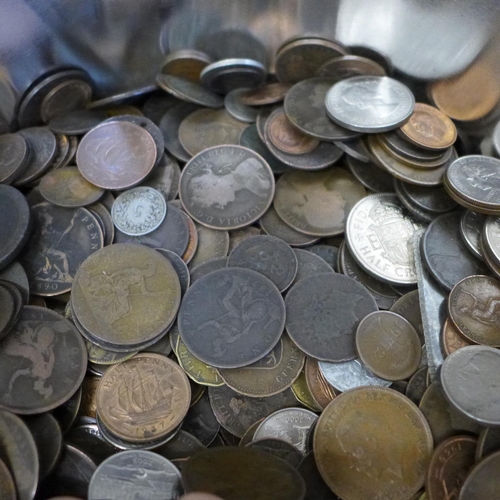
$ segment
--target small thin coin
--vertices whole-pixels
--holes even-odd
[[[335,82],[355,76],[369,75],[374,76],[386,76],[386,70],[378,63],[366,57],[355,55],[345,55],[343,56],[333,58],[323,64],[317,71],[317,76],[333,78]]]
[[[206,66],[212,62],[212,58],[207,54],[199,50],[187,49],[181,49],[169,53],[162,64],[161,72],[167,74],[186,79],[196,82],[200,82],[200,76],[201,72]]]
[[[187,459],[197,452],[206,448],[196,437],[183,430],[179,430],[172,439],[171,439],[166,443],[154,449],[154,452],[168,459],[173,461],[181,459]]]
[[[86,206],[96,202],[103,196],[104,190],[88,182],[80,173],[77,167],[66,167],[52,171],[44,176],[41,180],[39,187],[41,195],[48,201],[58,206],[72,208]]]
[[[494,347],[500,347],[500,319],[496,315],[497,302],[500,295],[500,281],[495,278],[480,276],[469,276],[458,282],[449,295],[448,306],[451,320],[462,335],[471,342]]]
[[[180,192],[180,199],[187,213],[195,220],[202,224],[215,229],[235,229],[249,225],[259,219],[267,210],[271,203],[274,193],[274,177],[270,168],[264,159],[249,149],[238,146],[217,146],[208,149],[194,157],[185,167],[181,175]]]
[[[290,246],[278,238],[266,235],[257,235],[246,239],[237,245],[234,250],[230,253],[227,265],[231,267],[245,268],[254,270],[265,276],[276,285],[280,292],[284,292],[292,283],[296,275],[298,266],[296,257]]]
[[[149,174],[156,162],[157,156],[155,141],[149,133],[138,125],[125,121],[114,121],[106,123],[94,128],[84,136],[80,143],[76,157],[76,161],[81,174],[91,183],[104,189],[121,190],[132,187],[142,181]]]
[[[348,215],[353,208],[366,194],[364,187],[360,184],[345,170],[333,167],[319,172],[289,172],[281,176],[277,182],[274,200],[274,208],[282,220],[296,230],[302,233],[320,237],[337,235],[344,232]]]
[[[384,379],[394,381],[407,379],[413,375],[419,367],[422,355],[420,338],[411,324],[401,316],[388,311],[379,311],[368,315],[358,325],[356,333],[356,347],[362,361],[371,372]]]
[[[25,170],[28,166],[30,161],[31,152],[29,148],[28,143],[20,134],[4,134],[0,136],[0,183],[9,184],[17,179]]]
[[[351,130],[369,133],[389,131],[398,128],[409,119],[414,109],[415,99],[412,92],[402,83],[389,77],[359,76],[346,79],[335,84],[328,92],[325,100],[327,112],[331,119],[340,125]]]
[[[221,108],[224,104],[223,99],[215,93],[196,82],[183,78],[171,75],[160,74],[156,78],[157,83],[163,90],[184,101],[210,108]]]
[[[47,93],[42,102],[40,108],[40,112],[42,120],[47,123],[58,116],[64,115],[72,111],[83,109],[88,105],[92,97],[92,87],[85,81],[78,79],[70,79],[62,82]]]
[[[246,123],[254,123],[256,120],[260,110],[245,105],[241,100],[241,95],[250,89],[244,88],[236,88],[230,92],[225,96],[224,103],[226,111],[235,119]]]
[[[481,500],[487,498],[494,498],[498,493],[500,486],[500,482],[498,476],[498,472],[500,468],[500,452],[496,452],[485,459],[472,469],[464,483],[457,500]]]
[[[401,189],[411,202],[416,205],[421,209],[437,215],[448,212],[457,207],[457,203],[449,197],[443,186],[431,187],[427,187],[401,182],[400,183]]]
[[[337,264],[338,260],[339,248],[335,246],[331,245],[321,244],[315,244],[306,249],[310,252],[320,257],[331,266],[334,271],[338,271]]]
[[[287,93],[291,87],[291,84],[287,84],[278,82],[269,84],[253,89],[247,89],[241,94],[240,99],[243,104],[250,106],[264,106],[278,103],[284,100]]]

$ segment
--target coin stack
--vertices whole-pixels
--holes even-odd
[[[308,34],[287,40],[277,49],[274,75],[267,72],[265,47],[249,33],[228,29],[199,41],[206,50],[181,49],[167,55],[154,85],[99,99],[99,88],[82,69],[54,71],[34,81],[22,97],[17,118],[21,130],[0,136],[0,496],[8,500],[63,497],[98,499],[147,498],[202,500],[293,500],[390,498],[396,500],[497,498],[500,460],[499,406],[500,338],[500,186],[497,182],[500,160],[478,152],[495,149],[499,126],[490,126],[496,115],[490,94],[463,103],[459,90],[476,63],[454,78],[428,84],[429,99],[415,103],[416,82],[394,79],[391,61],[376,52]],[[477,129],[489,135],[479,144]]]

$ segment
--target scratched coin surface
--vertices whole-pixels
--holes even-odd
[[[31,293],[43,296],[59,295],[71,290],[74,277],[79,267],[85,259],[103,247],[104,242],[102,231],[95,216],[84,208],[69,209],[58,207],[49,203],[42,203],[32,208],[31,212],[34,222],[34,231],[24,251],[21,255],[21,263],[25,269],[30,282]]]
[[[138,125],[125,121],[112,121],[95,127],[82,138],[77,151],[76,162],[83,177],[93,184],[104,189],[117,190],[123,190],[134,186],[141,182],[151,171],[157,160],[157,151],[155,141],[147,131]]]
[[[334,167],[316,172],[301,172],[297,171],[285,173],[277,180],[274,207],[280,218],[287,224],[302,233],[320,237],[337,235],[342,233],[345,229],[348,215],[354,205],[366,195],[365,188],[345,170]]]
[[[243,368],[229,369],[219,369],[220,376],[227,385],[241,394],[253,397],[266,397],[277,394],[290,387],[298,377],[304,365],[305,356],[299,348],[290,340],[288,336],[283,335],[280,340],[272,350],[265,356],[257,362]]]
[[[257,235],[248,238],[238,244],[230,254],[227,265],[230,267],[234,267],[251,269],[265,276],[276,285],[280,292],[285,291],[292,283],[296,275],[298,266],[296,257],[290,246],[278,238],[266,235]]]
[[[0,407],[21,414],[29,414],[42,413],[61,405],[75,393],[83,380],[87,364],[87,351],[82,338],[72,323],[59,314],[46,308],[34,306],[24,306],[17,324],[6,338],[2,340],[0,351],[2,369]]]
[[[133,351],[136,344],[153,343],[161,332],[165,331],[175,318],[180,301],[181,291],[178,277],[170,262],[154,250],[141,245],[129,244],[114,244],[97,252],[87,259],[80,267],[75,278],[71,296],[73,311],[77,320],[98,339],[114,346],[114,350]]]
[[[228,268],[215,271],[199,279],[189,288],[182,301],[178,321],[181,338],[187,347],[196,357],[210,365],[219,368],[233,368],[246,366],[260,359],[270,352],[277,343],[282,333],[285,321],[285,309],[282,297],[275,285],[266,277],[252,270],[240,268]]]
[[[188,411],[191,397],[191,390],[187,376],[177,364],[168,358],[158,354],[142,353],[122,363],[112,366],[103,376],[97,390],[96,401],[98,414],[107,429],[119,438],[133,442],[150,441],[157,440],[167,435],[180,425]]]
[[[339,395],[320,416],[314,436],[314,452],[320,474],[334,493],[347,500],[365,500],[369,498],[409,498],[423,486],[433,447],[432,437],[429,426],[424,417],[417,407],[404,396],[390,389],[377,387],[362,387]]]
[[[356,328],[362,319],[369,314],[378,310],[376,302],[366,288],[351,278],[338,274],[329,273],[310,276],[297,282],[288,293],[285,300],[286,308],[286,329],[292,340],[307,354],[319,360],[335,362],[349,361],[356,358],[355,339]]]
[[[270,205],[274,194],[274,177],[270,168],[264,159],[249,149],[239,146],[218,146],[204,151],[189,161],[182,172],[180,188],[180,199],[188,214],[195,220],[202,224],[215,229],[235,229],[249,225],[260,218],[266,211]]]
[[[106,460],[95,470],[89,485],[88,500],[100,500],[105,498],[109,500],[121,500],[125,498],[142,498],[150,500],[176,500],[182,492],[181,476],[179,470],[167,459],[156,453],[144,450],[130,450],[113,455]]]
[[[356,334],[356,347],[362,361],[372,373],[384,379],[393,381],[406,379],[412,376],[419,366],[422,355],[420,338],[411,324],[403,317],[388,311],[378,311],[365,317],[358,326]]]

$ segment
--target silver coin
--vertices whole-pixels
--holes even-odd
[[[492,216],[488,216],[484,225],[483,232],[483,237],[482,239],[483,243],[486,247],[488,254],[497,266],[500,266],[500,217]]]
[[[389,387],[391,382],[380,378],[374,375],[357,359],[340,363],[334,363],[319,361],[319,369],[327,381],[336,389],[342,392],[362,386],[372,386]]]
[[[318,415],[309,410],[302,408],[286,408],[275,412],[266,418],[257,428],[254,434],[252,441],[268,438],[277,438],[285,441],[292,445],[302,453],[306,454],[308,433],[311,428],[318,418]]]
[[[398,197],[400,201],[416,220],[426,223],[432,222],[438,214],[432,213],[428,211],[422,209],[411,200],[404,190],[402,186],[403,182],[398,179],[394,178],[394,184],[395,192]]]
[[[468,210],[462,214],[460,225],[460,233],[464,242],[470,251],[479,259],[484,260],[484,258],[481,243],[481,237],[486,219],[485,215]]]
[[[316,274],[329,273],[334,273],[333,268],[323,259],[317,255],[305,249],[294,249],[298,264],[297,273],[293,283],[293,285],[302,279]]]
[[[389,131],[397,128],[406,122],[413,112],[415,101],[413,93],[403,84],[389,77],[359,76],[346,79],[335,84],[328,93],[325,101],[327,112],[331,119],[342,126],[355,131],[371,133]]]
[[[457,203],[449,197],[443,186],[430,187],[411,184],[400,181],[400,185],[402,190],[410,201],[422,210],[438,215],[452,210],[457,207]]]
[[[129,498],[143,498],[149,500],[176,500],[182,493],[181,473],[169,460],[153,452],[142,450],[131,450],[119,453],[108,458],[96,470],[89,485],[88,500],[121,500]]]
[[[224,102],[226,111],[237,120],[248,123],[254,123],[256,120],[259,113],[259,109],[254,107],[244,105],[240,99],[241,94],[247,92],[250,88],[237,88],[228,93],[225,97]]]
[[[184,101],[211,108],[219,108],[223,106],[224,102],[222,98],[207,88],[204,87],[198,83],[184,78],[180,78],[172,75],[161,74],[156,77],[157,84],[164,90],[176,97]]]
[[[179,255],[169,250],[158,248],[157,251],[166,258],[171,263],[179,278],[180,283],[181,287],[181,293],[183,296],[189,287],[190,283],[190,273],[188,268],[186,264]]]
[[[446,358],[441,369],[441,382],[446,396],[457,409],[470,418],[483,425],[490,426],[500,426],[500,351],[494,348],[486,346],[468,346],[458,349]]]
[[[185,167],[181,175],[180,188],[180,199],[186,211],[193,219],[206,226],[216,229],[235,229],[249,225],[260,218],[270,206],[274,193],[274,177],[270,168],[264,159],[249,149],[238,146],[218,146],[208,149],[195,156]]]
[[[368,163],[372,162],[372,156],[365,143],[362,138],[358,137],[353,139],[347,140],[338,141],[334,141],[334,144],[347,154],[348,156],[361,162]]]
[[[158,191],[152,188],[140,186],[124,192],[117,197],[113,204],[111,213],[113,222],[117,229],[126,234],[132,236],[142,236],[150,233],[160,226],[167,214],[167,205],[164,196]]]
[[[347,220],[346,231],[346,240],[352,255],[361,267],[371,275],[383,281],[397,285],[414,285],[417,281],[413,248],[413,235],[424,227],[419,223],[415,222],[412,218],[405,214],[396,195],[390,194],[373,194],[359,201],[352,209]]]

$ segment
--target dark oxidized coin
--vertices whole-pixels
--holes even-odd
[[[183,295],[187,290],[190,284],[190,275],[189,270],[187,266],[183,260],[175,253],[171,251],[162,248],[158,248],[157,251],[166,258],[167,258],[174,268],[179,278],[180,283],[181,287],[181,294]]]
[[[213,272],[197,280],[188,290],[182,302],[179,314],[179,329],[182,340],[195,356],[209,365],[222,368],[233,368],[245,366],[257,361],[271,351],[278,341],[283,330],[285,318],[285,310],[283,300],[277,288],[269,279],[252,270],[240,268],[228,268]]]
[[[305,456],[298,466],[297,469],[305,481],[306,487],[306,495],[303,500],[340,500],[330,489],[324,481],[319,472],[315,461],[314,454],[311,452]]]
[[[86,208],[69,209],[55,206],[49,203],[44,203],[33,207],[31,211],[34,221],[34,232],[21,256],[21,261],[25,268],[30,282],[31,292],[36,295],[49,296],[62,294],[71,290],[73,279],[79,266],[89,256],[103,247],[103,235],[97,219]]]
[[[487,498],[495,498],[498,494],[500,487],[500,479],[498,473],[500,469],[500,452],[496,452],[485,459],[477,465],[472,470],[465,481],[459,496],[457,500],[481,500]]]
[[[307,250],[322,258],[326,262],[331,266],[334,271],[338,271],[337,262],[338,260],[339,248],[332,245],[316,244],[318,245],[313,245],[307,248]]]
[[[16,500],[16,489],[13,477],[9,469],[1,459],[0,461],[0,497],[5,500]]]
[[[282,439],[274,438],[264,438],[255,440],[245,446],[250,447],[256,447],[268,453],[284,460],[294,467],[296,468],[299,464],[303,456],[293,445]]]
[[[417,289],[401,296],[391,308],[391,312],[398,314],[408,320],[415,329],[423,342],[424,336],[422,321],[422,317],[419,300],[419,293]]]
[[[293,251],[290,246],[278,238],[272,236],[262,235],[258,235],[246,239],[237,245],[229,256],[227,267],[234,267],[251,269],[258,272],[271,280],[278,288],[281,293],[290,286],[294,279],[297,272],[297,260]]]
[[[305,278],[294,285],[288,293],[285,301],[286,307],[286,329],[293,341],[307,354],[319,360],[336,362],[352,360],[356,358],[355,342],[355,332],[358,324],[367,315],[378,310],[376,302],[366,288],[351,278],[338,274],[322,274]]]
[[[151,187],[162,193],[166,201],[171,201],[177,197],[179,186],[181,171],[176,160],[167,154],[163,154],[159,162],[141,185]]]
[[[333,273],[334,271],[332,267],[323,259],[310,251],[303,249],[294,249],[298,264],[297,273],[293,283],[294,284],[302,279],[316,274],[329,273]]]
[[[67,401],[76,391],[80,385],[85,374],[87,359],[87,352],[81,336],[72,324],[62,316],[48,309],[34,306],[24,306],[20,320],[9,335],[1,343],[0,355],[3,376],[0,380],[0,406],[20,414],[32,414],[45,412]]]
[[[54,118],[48,124],[51,130],[56,133],[68,135],[81,135],[85,134],[108,118],[109,115],[104,110],[90,109],[83,109],[69,112]]]
[[[25,271],[21,264],[17,261],[14,261],[7,267],[3,269],[0,273],[0,280],[8,282],[14,284],[18,288],[21,293],[23,302],[28,304],[29,300],[29,284],[27,276]]]
[[[438,214],[445,213],[457,207],[457,203],[449,197],[446,191],[442,186],[432,187],[417,186],[417,185],[401,182],[400,185],[403,191],[410,200],[413,203],[423,210]]]
[[[158,84],[162,89],[180,99],[188,102],[211,108],[221,108],[224,104],[223,99],[215,93],[196,82],[183,78],[178,77],[171,75],[161,74],[157,76],[156,80]]]
[[[181,429],[175,435],[175,436],[166,443],[154,449],[154,452],[170,460],[182,459],[186,459],[190,457],[199,450],[205,449],[205,447],[196,437]]]
[[[0,136],[0,182],[2,183],[9,184],[19,177],[25,170],[28,166],[30,159],[31,152],[27,141],[19,134],[5,134]]]
[[[429,271],[439,284],[449,291],[457,283],[468,276],[488,273],[484,264],[471,254],[463,242],[460,232],[461,215],[458,211],[438,217],[432,222],[427,229],[422,241],[422,256]]]
[[[208,392],[206,390],[197,403],[190,408],[182,424],[182,428],[194,436],[205,446],[209,446],[215,439],[220,429],[220,425],[215,416],[211,406]]]
[[[475,453],[475,457],[476,463],[478,463],[488,456],[500,450],[500,429],[492,427],[484,427],[479,435],[479,436]]]
[[[347,156],[347,165],[350,171],[353,175],[363,186],[371,191],[378,193],[389,193],[394,191],[393,184],[393,177],[387,172],[379,168],[374,163],[366,163],[352,157],[353,156]]]

